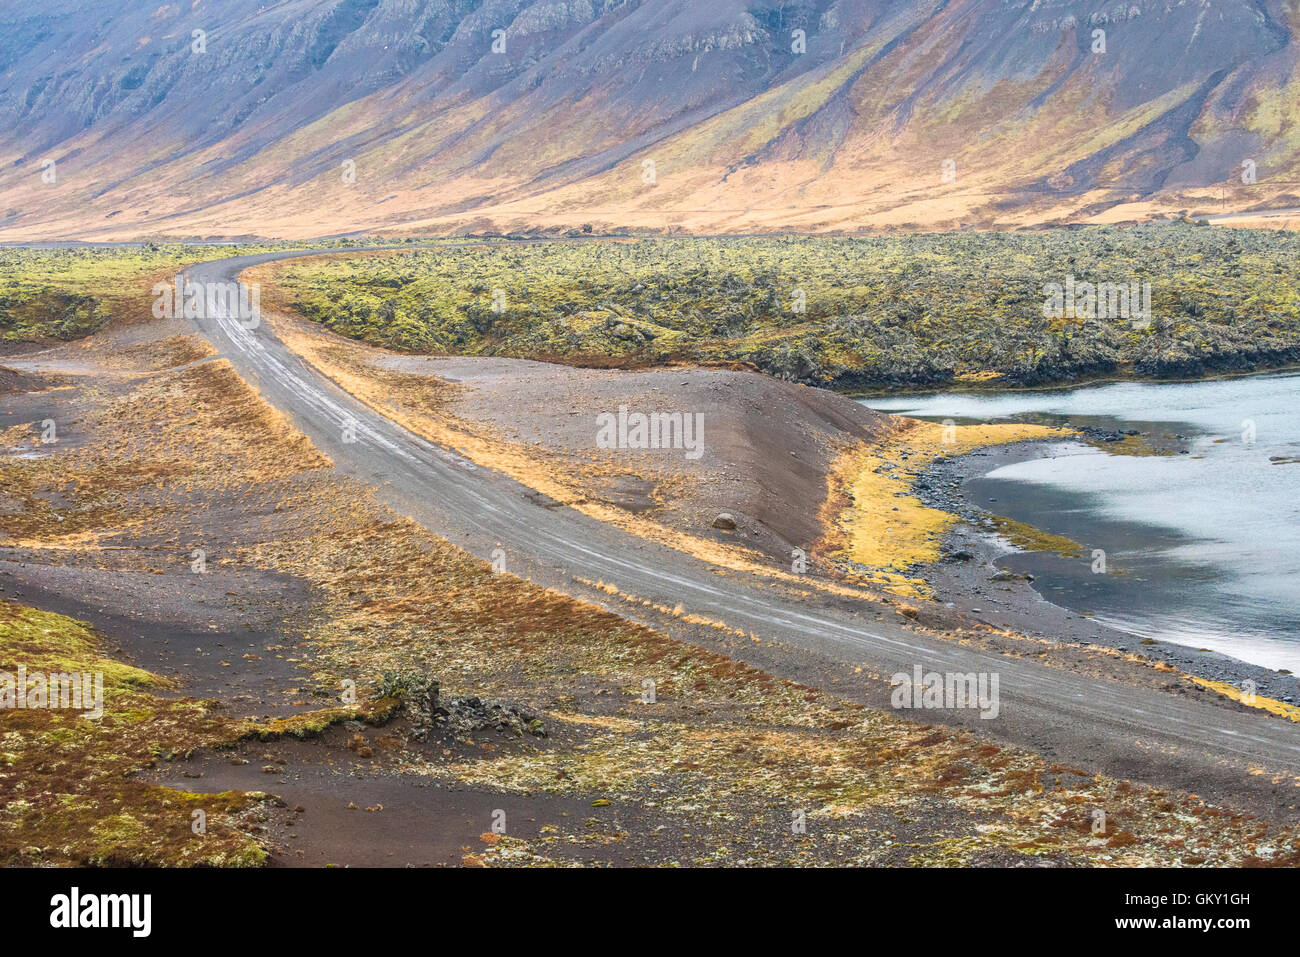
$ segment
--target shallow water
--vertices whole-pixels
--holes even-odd
[[[1300,672],[1300,460],[1300,389],[1300,374],[1290,373],[1228,380],[1169,384],[1123,383],[1069,390],[986,394],[952,393],[862,400],[872,408],[935,420],[988,421],[1003,419],[1134,429],[1155,434],[1181,455],[1115,455],[1078,442],[1054,443],[1046,456],[1001,467],[966,485],[975,505],[1074,539],[1085,546],[1085,558],[1067,559],[1040,553],[1019,554],[1004,561],[1005,566],[1034,572],[1036,588],[1049,600],[1136,634],[1214,650],[1263,665]],[[1106,573],[1093,572],[1093,549],[1105,551]]]

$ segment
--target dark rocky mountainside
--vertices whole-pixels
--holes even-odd
[[[902,228],[1143,217],[1185,208],[1211,211],[1300,204],[1300,0],[540,0],[200,0],[185,4],[111,0],[0,1],[0,233],[3,238],[270,233],[296,236],[356,230],[622,226],[708,230]]]

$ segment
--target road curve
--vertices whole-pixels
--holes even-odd
[[[195,327],[235,369],[332,459],[341,473],[375,487],[382,502],[484,560],[500,547],[508,572],[606,606],[619,614],[716,648],[720,638],[669,616],[604,595],[580,580],[610,582],[625,593],[726,623],[763,639],[763,646],[740,641],[726,651],[780,674],[822,686],[877,707],[889,708],[888,684],[865,676],[909,672],[918,664],[928,671],[998,673],[1002,708],[997,718],[983,721],[972,710],[935,710],[911,713],[923,722],[962,725],[1009,744],[1030,747],[1066,764],[1158,786],[1185,789],[1277,821],[1300,822],[1300,726],[1283,720],[1233,710],[1111,681],[1081,676],[971,648],[874,620],[874,612],[834,596],[798,598],[747,575],[727,573],[675,550],[646,541],[567,508],[539,506],[523,485],[414,435],[341,390],[282,343],[266,321],[249,330],[233,315],[194,320]],[[247,268],[274,260],[321,254],[319,249],[235,257],[194,266],[185,275],[202,283],[233,282]]]

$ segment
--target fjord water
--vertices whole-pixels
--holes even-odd
[[[1048,600],[1134,634],[1217,651],[1261,665],[1300,672],[1300,374],[1289,373],[1186,383],[1122,383],[1058,391],[938,394],[861,400],[871,408],[928,419],[963,422],[1009,420],[1139,430],[1168,445],[1173,454],[1120,454],[1074,440],[1055,443],[1026,459],[997,467],[964,487],[974,505],[1070,538],[1084,545],[1084,557],[1070,559],[1047,553],[1021,553],[999,563],[1036,574],[1035,588]],[[1093,572],[1093,549],[1105,550],[1107,573]]]

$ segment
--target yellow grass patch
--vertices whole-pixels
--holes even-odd
[[[890,577],[890,590],[903,594],[926,594],[923,582],[905,575],[911,567],[938,560],[943,537],[958,520],[953,514],[925,506],[912,491],[914,472],[941,456],[961,454],[979,448],[1025,440],[1049,438],[1065,435],[1061,429],[1023,424],[952,426],[900,418],[895,427],[879,444],[861,443],[840,456],[833,467],[830,480],[832,492],[841,488],[849,501],[835,518],[836,526],[828,536],[832,555]]]
[[[1211,680],[1189,675],[1190,679],[1197,684],[1207,688],[1250,707],[1258,708],[1300,723],[1300,708],[1277,700],[1259,695],[1247,696],[1242,689],[1229,683]]]

